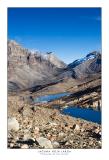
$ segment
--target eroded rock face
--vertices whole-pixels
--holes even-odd
[[[49,54],[45,54],[48,56],[44,56],[44,55],[37,52],[33,53],[27,49],[25,49],[18,44],[14,41],[8,41],[8,87],[9,91],[17,91],[21,89],[24,89],[31,88],[38,85],[38,87],[40,87],[39,85],[43,85],[54,82],[56,81],[55,75],[58,73],[58,69],[65,68],[66,66],[66,64],[58,59],[55,55],[51,53]],[[55,77],[55,81],[54,80]]]

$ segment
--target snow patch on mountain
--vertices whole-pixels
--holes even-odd
[[[76,60],[68,65],[68,67],[72,67],[73,68],[79,65],[84,62],[89,60],[92,59],[96,58],[96,56],[100,53],[95,51],[94,52],[87,54],[86,57],[79,59]]]

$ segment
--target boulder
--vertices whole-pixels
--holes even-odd
[[[34,133],[37,134],[39,134],[39,128],[37,127],[35,127]]]
[[[64,132],[60,132],[59,135],[60,139],[61,138],[65,137],[65,133]]]
[[[53,147],[51,143],[51,141],[46,138],[42,137],[38,137],[40,138],[36,138],[36,140],[39,144],[40,146],[45,148],[46,149],[52,149]]]
[[[60,144],[58,142],[54,141],[53,143],[52,141],[53,148],[59,148]]]
[[[25,144],[21,146],[21,149],[28,149],[30,147],[26,144]]]
[[[25,141],[31,138],[30,135],[31,134],[25,134],[23,138],[24,142]]]
[[[8,119],[8,128],[9,132],[10,130],[17,131],[19,130],[19,124],[15,117],[12,117]]]
[[[74,131],[79,131],[80,130],[80,126],[78,124],[74,124],[73,127]]]

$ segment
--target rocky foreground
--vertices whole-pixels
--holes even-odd
[[[92,149],[96,148],[100,149],[101,147],[101,125],[83,120],[81,119],[74,118],[66,115],[62,115],[59,110],[51,108],[52,107],[46,106],[48,107],[42,106],[37,106],[33,104],[33,105],[28,104],[22,100],[22,102],[19,96],[8,96],[8,148],[23,148],[27,149],[31,148],[38,149],[70,149],[88,149],[88,148]]]

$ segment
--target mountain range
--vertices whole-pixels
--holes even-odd
[[[35,90],[40,89],[41,86],[54,85],[60,83],[66,83],[70,81],[72,85],[75,85],[83,83],[97,78],[101,76],[101,55],[99,52],[95,51],[86,55],[87,56],[77,60],[76,60],[68,65],[58,58],[52,52],[48,52],[44,54],[42,54],[37,51],[33,53],[33,52],[28,50],[24,48],[16,42],[12,40],[8,40],[7,48],[8,48],[7,52],[8,56],[8,90],[9,92],[16,91],[26,90],[35,88]]]

